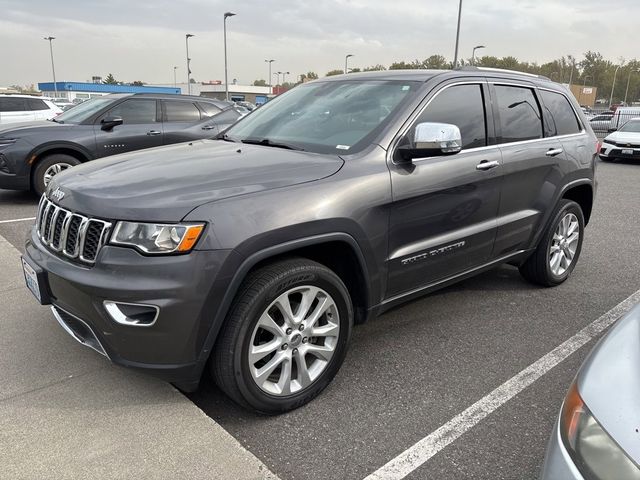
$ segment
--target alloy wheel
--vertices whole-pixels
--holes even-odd
[[[561,276],[569,269],[573,262],[578,246],[580,235],[579,221],[575,214],[571,213],[567,213],[559,222],[554,233],[549,251],[549,265],[552,273],[557,276]]]

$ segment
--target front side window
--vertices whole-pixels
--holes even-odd
[[[101,98],[97,98],[84,102],[81,104],[56,117],[55,121],[59,123],[67,123],[76,124],[81,123],[91,118],[105,108],[106,108],[117,100],[112,98],[103,97]]]
[[[460,129],[462,140],[462,148],[466,149],[487,146],[486,120],[482,88],[480,84],[471,84],[469,85],[460,85],[449,87],[438,93],[419,116],[414,125],[426,122],[444,123],[456,125]],[[414,129],[409,132],[412,139]]]
[[[200,112],[194,103],[181,101],[165,101],[165,113],[167,122],[196,122],[200,120]]]
[[[581,130],[581,126],[567,98],[562,94],[550,91],[542,90],[540,92],[544,106],[548,113],[547,117],[549,120],[547,127],[547,136],[565,135],[579,133]]]
[[[496,85],[495,88],[499,113],[501,132],[501,143],[506,143],[543,138],[543,129],[540,108],[532,89],[524,87],[520,87]]]
[[[131,124],[144,124],[156,122],[156,101],[149,99],[130,99],[119,104],[107,112],[103,117],[122,117],[124,125]]]

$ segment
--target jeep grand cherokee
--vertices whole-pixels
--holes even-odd
[[[413,298],[504,263],[516,264],[526,279],[544,286],[555,286],[568,279],[578,260],[594,196],[594,166],[598,143],[577,103],[565,88],[542,77],[475,68],[453,71],[387,71],[326,78],[296,87],[235,124],[216,140],[205,140],[100,159],[54,177],[41,201],[35,225],[27,241],[24,266],[28,286],[71,335],[117,364],[154,373],[186,390],[195,388],[206,368],[223,391],[242,406],[266,413],[279,413],[304,405],[328,385],[344,360],[353,326]]]

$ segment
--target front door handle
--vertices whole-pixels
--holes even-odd
[[[561,148],[556,148],[554,149],[549,149],[546,153],[545,155],[549,157],[553,157],[563,153],[563,149]]]
[[[499,166],[499,162],[495,160],[494,161],[482,160],[476,167],[477,171],[478,170],[484,171],[492,169]]]
[[[152,130],[146,133],[148,134],[146,135],[151,136],[156,136],[161,134],[161,132],[156,130]]]

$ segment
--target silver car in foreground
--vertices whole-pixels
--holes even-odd
[[[558,479],[614,480],[640,479],[640,375],[640,305],[637,305],[631,312],[616,322],[614,326],[592,351],[580,369],[565,399],[548,447],[541,478],[545,480]]]

